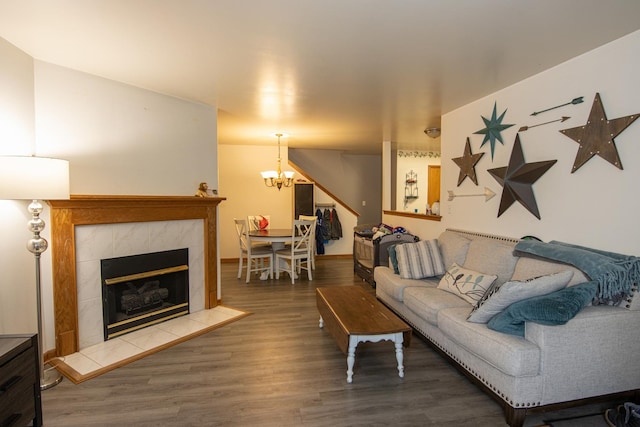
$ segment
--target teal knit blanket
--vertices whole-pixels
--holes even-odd
[[[598,283],[598,290],[593,304],[610,304],[617,305],[629,294],[634,283],[640,283],[640,258],[633,256],[598,250],[581,246],[555,241],[547,243],[536,241],[524,240],[517,243],[515,247],[515,252],[527,253],[555,261],[566,263],[574,266]]]

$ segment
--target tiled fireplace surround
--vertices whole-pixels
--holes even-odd
[[[102,293],[100,271],[100,259],[183,248],[189,248],[189,294],[190,312],[194,312],[214,307],[217,303],[216,209],[222,198],[171,197],[153,196],[72,196],[70,201],[51,201],[54,312],[56,343],[56,354],[62,357],[103,341]]]
[[[78,330],[79,350],[104,341],[102,291],[100,264],[101,259],[120,257],[185,248],[189,249],[189,310],[193,313],[204,309],[204,275],[202,225],[202,220],[182,220],[174,221],[139,222],[133,223],[91,225],[77,226],[75,234],[78,307]]]

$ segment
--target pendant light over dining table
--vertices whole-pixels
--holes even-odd
[[[278,138],[278,148],[277,167],[277,171],[265,171],[261,172],[262,177],[267,187],[275,187],[279,190],[283,187],[289,187],[292,185],[294,172],[292,171],[282,171],[281,168],[280,142],[280,138],[286,135],[278,133],[274,135]]]

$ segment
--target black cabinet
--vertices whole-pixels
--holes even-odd
[[[31,423],[35,426],[42,426],[42,417],[40,383],[40,372],[37,335],[0,335],[0,426],[25,426]]]

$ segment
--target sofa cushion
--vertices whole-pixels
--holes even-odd
[[[450,339],[470,352],[507,375],[515,377],[529,377],[539,375],[541,368],[540,362],[541,356],[540,348],[534,343],[516,336],[499,333],[488,328],[485,324],[472,323],[465,321],[469,313],[469,308],[450,308],[439,311],[437,320],[439,329]]]
[[[447,230],[440,234],[438,238],[438,242],[442,256],[445,269],[455,263],[459,265],[464,264],[467,253],[471,240],[456,232]]]
[[[556,291],[565,287],[572,277],[574,272],[566,271],[522,281],[509,281],[501,285],[494,284],[485,294],[479,302],[475,305],[470,314],[468,320],[476,323],[486,323],[494,316],[501,312],[513,303],[536,296],[543,295]]]
[[[591,303],[596,294],[598,282],[592,281],[570,287],[548,294],[523,300],[513,304],[490,320],[487,325],[491,329],[508,334],[524,336],[525,330],[525,322],[529,321],[545,325],[563,325],[573,318],[583,308]]]
[[[435,240],[424,240],[414,243],[407,243],[395,246],[399,273],[402,278],[409,279],[419,279],[443,275],[445,270],[437,241]]]
[[[571,265],[552,261],[531,255],[525,254],[519,257],[513,273],[512,280],[524,280],[543,275],[547,275],[569,270],[573,272],[573,276],[567,286],[573,286],[573,285],[586,282],[591,280],[581,270]]]
[[[404,305],[421,318],[437,327],[437,316],[439,311],[443,309],[457,307],[465,308],[468,311],[470,307],[469,303],[451,293],[445,292],[434,287],[429,288],[425,287],[410,287],[405,289],[404,294]]]
[[[483,296],[487,290],[496,279],[497,276],[482,273],[472,270],[460,267],[458,264],[454,263],[446,272],[438,284],[438,288],[456,295],[471,304],[477,303]]]
[[[421,280],[411,279],[402,279],[399,275],[395,274],[391,268],[383,266],[377,266],[374,270],[374,278],[376,285],[376,293],[383,293],[400,302],[404,301],[404,292],[407,287],[428,287],[435,288],[438,283],[437,279],[425,279]]]
[[[483,238],[471,240],[465,261],[462,266],[468,269],[484,272],[488,274],[497,275],[496,283],[501,284],[511,279],[518,259],[513,253],[515,243],[500,240]]]

